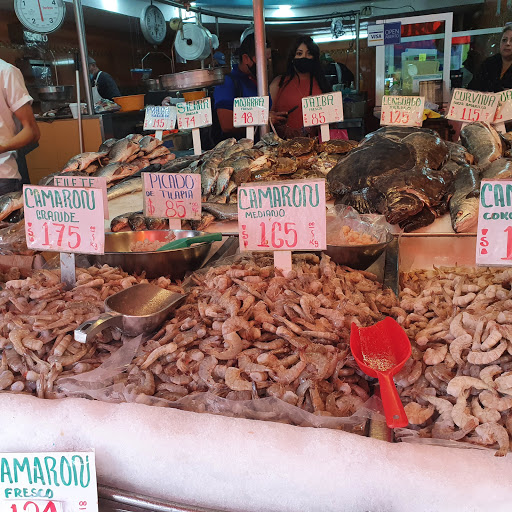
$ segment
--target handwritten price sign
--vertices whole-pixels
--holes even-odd
[[[100,190],[103,198],[104,218],[108,220],[109,219],[108,208],[107,183],[105,177],[83,176],[56,176],[53,178],[54,186],[61,187],[96,188]]]
[[[104,221],[103,200],[101,190],[93,188],[71,188],[47,187],[24,185],[23,189],[24,199],[24,209],[27,247],[34,249],[61,252],[91,254],[104,254]]]
[[[201,216],[201,176],[197,174],[144,173],[142,173],[143,181],[144,215],[151,217],[161,217],[173,219],[181,219],[200,220]]]
[[[257,185],[251,184],[242,184],[238,190],[238,220],[240,228],[240,249],[247,251],[262,251],[321,250],[326,248],[325,180],[292,180],[285,182],[262,183]]]
[[[512,120],[512,90],[509,89],[495,94],[498,98],[498,107],[497,107],[493,124],[503,123]]]
[[[447,117],[449,119],[467,123],[480,121],[489,123],[493,122],[498,104],[498,96],[494,93],[487,93],[474,91],[463,89],[454,89]]]
[[[303,122],[304,127],[333,123],[343,121],[343,109],[342,96],[341,92],[333,92],[321,95],[302,98]]]
[[[172,106],[148,106],[145,110],[145,114],[143,130],[169,130],[174,129],[176,121],[176,107]]]
[[[421,126],[423,116],[425,97],[407,96],[384,95],[382,99],[381,125],[419,126]]]
[[[49,452],[47,453],[10,453],[0,454],[0,464],[2,468],[0,483],[0,512],[98,512],[98,504],[95,459],[94,452]]]
[[[235,97],[233,107],[233,125],[236,127],[240,127],[258,125],[264,125],[268,124],[269,110],[269,96],[264,96],[262,97],[236,98]]]
[[[478,232],[476,260],[477,265],[512,266],[512,207],[510,200],[512,189],[512,181],[502,180],[483,180],[481,184],[477,234]]]
[[[179,129],[190,129],[210,126],[212,122],[211,102],[209,97],[188,102],[181,102],[176,105],[178,126]]]

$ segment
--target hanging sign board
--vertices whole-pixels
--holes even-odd
[[[333,123],[343,121],[343,110],[342,95],[340,91],[314,96],[305,97],[302,99],[303,119],[303,123],[304,127]]]
[[[240,249],[244,251],[281,251],[304,250],[321,250],[326,248],[325,180],[292,180],[284,182],[273,182],[257,184],[242,184],[238,189],[238,220],[240,228]]]
[[[188,129],[199,128],[209,126],[212,124],[212,115],[210,98],[203,98],[197,100],[186,102],[177,103],[176,107],[177,111],[177,115],[178,129]]]
[[[392,22],[390,23],[384,23],[384,45],[395,44],[401,44],[401,22]]]
[[[406,96],[384,95],[382,98],[381,125],[417,126],[422,126],[425,98],[416,96]]]
[[[384,24],[377,24],[373,25],[368,25],[368,46],[380,46],[384,45]]]
[[[6,453],[0,454],[0,465],[2,469],[0,476],[0,511],[9,512],[98,512],[98,502],[95,457],[94,452],[45,452],[41,453]]]
[[[481,122],[492,123],[495,117],[495,113],[498,105],[498,96],[494,93],[489,93],[474,91],[463,89],[454,89],[448,113],[447,118],[453,120],[467,123],[472,122]]]
[[[504,180],[483,180],[481,184],[478,219],[476,261],[477,265],[512,266],[512,181]]]
[[[268,124],[269,110],[269,96],[262,96],[260,97],[234,98],[233,109],[233,125],[236,127],[240,127],[260,125],[264,125]]]
[[[172,106],[147,106],[145,110],[145,115],[143,129],[147,131],[170,130],[174,129],[176,122],[176,107]]]
[[[103,199],[101,190],[94,188],[44,187],[40,186],[24,185],[23,189],[25,222],[27,247],[31,249],[69,253],[96,254],[104,254],[104,222]]]
[[[97,188],[102,191],[104,214],[104,218],[108,220],[109,218],[108,207],[107,184],[106,177],[82,176],[63,176],[55,176],[53,179],[54,186],[59,187]]]
[[[144,215],[151,217],[160,217],[172,219],[179,219],[200,220],[201,216],[201,175],[197,174],[144,173],[142,173],[143,183]]]

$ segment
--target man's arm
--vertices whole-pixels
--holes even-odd
[[[13,113],[22,125],[21,131],[4,144],[0,146],[0,154],[9,151],[13,151],[21,148],[31,143],[37,142],[40,137],[40,132],[30,104],[25,104]]]
[[[223,133],[237,135],[244,134],[246,129],[243,127],[235,128],[233,124],[233,110],[224,109],[222,108],[217,109],[217,113],[220,125]]]

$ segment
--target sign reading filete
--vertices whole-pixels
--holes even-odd
[[[382,98],[381,125],[419,126],[422,126],[422,121],[425,101],[425,97],[409,96],[384,95]]]
[[[142,173],[143,183],[144,215],[151,217],[160,217],[181,221],[182,219],[195,220],[200,220],[201,216],[201,175],[197,174],[144,173]]]
[[[212,115],[210,98],[204,98],[187,102],[177,103],[176,107],[177,111],[177,117],[178,129],[192,129],[193,142],[194,146],[194,154],[198,155],[202,153],[199,128],[210,126],[212,123]]]
[[[2,469],[0,476],[0,511],[8,512],[98,512],[98,503],[95,458],[94,452],[45,452],[41,453],[6,453],[0,454],[0,465]]]
[[[489,93],[474,91],[463,89],[454,89],[447,117],[449,119],[459,121],[466,123],[475,122],[481,122],[492,123],[495,117],[495,113],[498,105],[498,96],[494,93]]]
[[[103,198],[104,218],[108,220],[109,218],[108,207],[107,184],[105,177],[83,176],[67,176],[55,176],[53,179],[54,186],[59,187],[97,188],[101,190]]]
[[[504,180],[483,180],[481,184],[479,203],[476,260],[477,265],[506,266],[512,266],[512,206],[511,202],[512,192],[512,181]]]
[[[94,188],[44,187],[40,186],[24,185],[23,190],[27,248],[65,253],[104,254],[104,222],[103,199],[101,190]]]
[[[316,96],[305,97],[302,99],[303,119],[303,123],[304,127],[321,125],[321,135],[324,142],[330,139],[329,132],[329,124],[343,121],[343,105],[341,92],[338,91]]]
[[[240,250],[245,251],[274,251],[275,259],[278,252],[285,251],[284,258],[275,263],[276,267],[286,270],[291,270],[291,250],[321,250],[326,248],[325,182],[325,180],[319,180],[292,180],[284,182],[273,182],[257,184],[242,184],[238,189],[238,221],[240,233]]]
[[[268,124],[269,112],[269,97],[267,96],[260,97],[234,98],[233,109],[233,125],[236,127],[247,127],[247,138],[254,140],[254,126],[263,125]]]

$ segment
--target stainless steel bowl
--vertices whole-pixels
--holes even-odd
[[[347,266],[357,270],[365,270],[376,261],[383,252],[388,244],[393,240],[393,235],[388,233],[386,240],[378,243],[365,245],[327,245],[327,248],[324,252],[331,257],[334,262],[338,264]]]
[[[222,68],[216,68],[212,69],[200,69],[171,74],[162,75],[160,78],[163,88],[167,90],[188,90],[222,84],[224,81],[224,72]]]
[[[73,94],[74,86],[70,85],[60,85],[58,86],[52,86],[40,87],[36,89],[38,96],[41,101],[45,101],[52,102],[50,101],[64,102],[68,103],[73,101]]]
[[[161,90],[161,86],[160,79],[158,78],[149,78],[142,81],[148,91],[157,91]]]
[[[134,231],[113,233],[109,232],[105,233],[105,255],[89,255],[88,258],[91,264],[107,264],[114,267],[119,267],[130,274],[139,274],[145,271],[148,278],[156,278],[169,275],[175,279],[181,279],[187,272],[198,269],[206,258],[210,249],[211,243],[196,244],[189,248],[158,252],[131,252],[130,248],[135,242],[144,240],[165,242],[169,241],[169,233],[173,231],[177,238],[191,237],[206,234],[205,232],[190,230],[154,230],[152,231]]]

